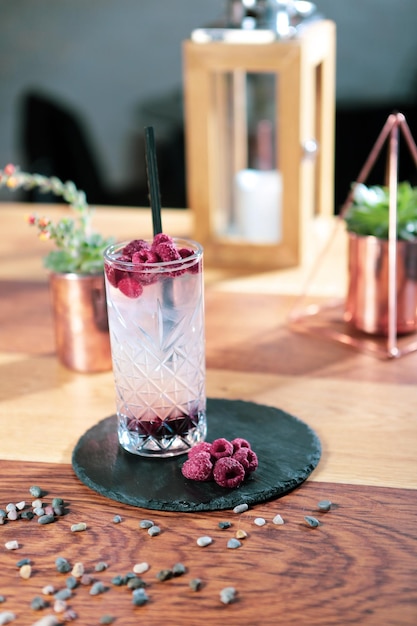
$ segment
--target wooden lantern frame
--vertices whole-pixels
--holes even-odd
[[[334,130],[335,108],[335,46],[336,32],[334,22],[320,19],[306,27],[297,38],[264,44],[233,44],[220,42],[198,43],[188,40],[183,43],[186,159],[188,206],[194,214],[194,237],[204,246],[206,263],[214,265],[268,269],[295,266],[302,262],[308,242],[312,219],[318,215],[332,215],[334,211]],[[224,94],[224,76],[232,76],[234,89],[238,91],[241,78],[247,73],[267,73],[277,76],[276,109],[276,152],[279,156],[279,167],[283,181],[282,208],[282,238],[278,244],[252,244],[217,235],[214,226],[214,217],[221,184],[216,175],[219,157],[223,154],[221,143],[225,135],[221,131],[226,115],[222,101]],[[236,162],[247,168],[246,117],[237,95],[234,109],[235,139],[232,148]],[[309,152],[312,139],[318,144],[317,152]]]

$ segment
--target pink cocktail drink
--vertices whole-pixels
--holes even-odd
[[[194,444],[204,440],[206,433],[205,358],[204,320],[204,299],[201,245],[189,240],[173,240],[165,235],[157,235],[152,243],[141,240],[110,246],[105,253],[106,290],[118,421],[118,433],[120,444],[130,452],[146,456],[167,457],[187,452]]]

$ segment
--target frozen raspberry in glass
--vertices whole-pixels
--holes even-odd
[[[150,244],[144,240],[142,239],[135,239],[137,240],[133,240],[126,245],[122,250],[123,254],[131,258],[133,254],[134,253],[140,250],[145,249],[150,249]]]
[[[137,298],[143,293],[143,289],[142,285],[133,278],[128,276],[118,281],[117,285],[119,289],[122,293],[128,297],[133,298]]]

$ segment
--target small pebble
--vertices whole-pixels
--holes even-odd
[[[64,501],[62,498],[58,497],[54,497],[51,503],[52,507],[59,507],[64,505]]]
[[[0,612],[0,625],[2,626],[10,623],[16,619],[16,615],[12,612],[8,611],[2,611],[4,612]]]
[[[147,533],[151,536],[155,536],[160,534],[161,530],[159,526],[154,525],[150,527],[149,526]]]
[[[202,584],[202,580],[198,578],[194,578],[190,580],[189,584],[190,588],[194,591],[199,591],[201,588]]]
[[[121,516],[119,515],[115,515],[113,518],[113,523],[117,524],[121,522],[122,520]]]
[[[115,618],[114,616],[106,614],[107,615],[103,615],[100,619],[100,624],[107,625],[111,624],[114,622]]]
[[[235,537],[238,539],[245,539],[247,536],[247,532],[242,529],[238,529],[236,532]]]
[[[7,514],[7,519],[11,520],[9,521],[13,521],[17,520],[18,517],[18,513],[16,509],[11,509]]]
[[[264,518],[260,517],[254,519],[254,524],[260,527],[266,524],[266,520]]]
[[[53,606],[53,610],[57,613],[63,613],[67,608],[67,604],[65,600],[56,599]]]
[[[23,566],[31,563],[31,560],[28,558],[21,558],[16,564],[17,567],[19,568]]]
[[[45,515],[40,515],[38,518],[38,523],[42,525],[44,525],[52,523],[55,521],[55,518],[53,514],[43,514]]]
[[[332,505],[331,501],[329,500],[323,500],[318,502],[317,506],[320,511],[326,512],[330,510]]]
[[[33,610],[41,610],[49,606],[48,602],[45,599],[40,596],[35,596],[32,600],[30,604],[30,605]]]
[[[211,537],[207,536],[202,536],[197,539],[197,545],[201,547],[205,547],[211,544],[213,540],[212,539]]]
[[[134,573],[137,574],[142,574],[148,571],[150,566],[149,565],[147,562],[141,562],[143,563],[138,563],[134,565],[133,570]]]
[[[232,549],[236,549],[242,546],[241,542],[238,539],[234,538],[231,538],[227,543],[227,548]]]
[[[33,513],[37,516],[39,517],[45,515],[45,509],[42,507],[34,507],[33,509]]]
[[[27,511],[22,511],[20,517],[22,518],[20,519],[25,519],[29,520],[33,519],[35,515],[34,515],[33,511],[29,510],[25,510]]]
[[[52,615],[46,615],[41,618],[32,624],[31,626],[60,626],[58,625],[62,623],[61,622],[56,616],[51,614]]]
[[[127,583],[127,587],[132,590],[138,588],[142,588],[146,586],[146,583],[139,577],[135,576],[134,578],[130,578]]]
[[[43,595],[52,595],[55,593],[55,589],[53,585],[47,585],[43,587],[42,590]]]
[[[8,503],[6,507],[6,510],[7,512],[16,511],[16,505],[13,503]]]
[[[38,499],[35,499],[37,500],[32,501],[31,505],[33,509],[40,508],[42,508],[43,505],[42,500]]]
[[[243,503],[238,505],[233,508],[233,513],[238,514],[242,513],[248,510],[249,507],[247,503]]]
[[[50,505],[48,505],[44,507],[44,511],[46,515],[52,515],[53,517],[54,512],[53,507]]]
[[[171,569],[165,569],[160,571],[156,574],[156,578],[160,581],[163,581],[171,579],[173,577],[173,573]]]
[[[111,580],[112,584],[116,586],[121,586],[126,584],[126,579],[124,576],[120,575],[115,575]]]
[[[0,509],[0,516],[1,518],[5,518],[7,514],[7,513],[4,509]]]
[[[71,571],[71,566],[67,559],[63,557],[57,557],[55,561],[56,569],[61,573],[67,573]]]
[[[5,596],[1,595],[0,596],[0,604],[6,601],[4,600],[6,599]]]
[[[281,515],[279,514],[278,514],[272,519],[273,524],[278,525],[283,525],[284,523],[284,521]]]
[[[25,501],[21,501],[15,504],[16,508],[16,509],[20,511],[24,509],[26,505],[26,503]]]
[[[95,566],[95,571],[97,572],[101,572],[107,569],[108,566],[106,562],[100,561]]]
[[[88,574],[83,574],[80,579],[81,586],[82,585],[87,586],[91,584],[92,584],[93,580],[92,576]]]
[[[78,523],[71,525],[71,532],[81,532],[86,530],[87,528],[87,524],[83,522],[79,522],[81,523]]]
[[[71,573],[73,577],[78,578],[79,578],[84,574],[85,570],[84,566],[82,562],[76,562],[73,567]]]
[[[304,519],[306,521],[307,525],[313,528],[315,528],[319,526],[320,524],[318,520],[314,517],[310,516],[305,516]]]
[[[31,565],[29,564],[25,564],[21,566],[19,570],[19,574],[21,578],[26,580],[30,578],[31,577],[32,569]]]
[[[15,540],[10,540],[5,543],[5,548],[8,550],[15,550],[19,548],[19,545],[17,541]]]
[[[234,587],[226,587],[221,590],[220,595],[220,599],[222,603],[227,604],[228,604],[234,601],[236,597],[236,591]]]
[[[145,604],[149,599],[149,598],[146,592],[143,588],[141,588],[133,590],[132,595],[132,603],[136,606],[141,606]]]
[[[90,595],[98,595],[104,593],[108,588],[100,581],[96,581],[92,586],[90,590]]]
[[[66,587],[67,588],[62,589],[58,591],[54,594],[54,599],[57,600],[62,600],[66,601],[72,597],[72,590]]]
[[[173,566],[172,571],[173,575],[177,577],[180,576],[184,575],[187,571],[187,569],[181,562],[177,563]]]
[[[150,520],[144,520],[146,519],[139,521],[139,527],[143,529],[148,529],[153,526],[154,526],[154,522]]]
[[[54,507],[53,508],[53,513],[57,516],[59,517],[64,515],[65,514],[65,510],[64,506],[56,506]]]
[[[64,611],[63,615],[62,615],[64,622],[68,622],[76,620],[78,618],[78,614],[72,608],[68,608],[68,609]]]
[[[72,590],[76,588],[79,585],[79,581],[77,579],[77,578],[72,575],[67,578],[65,583],[67,588]]]
[[[29,492],[33,497],[38,498],[42,496],[42,490],[39,486],[35,485],[30,487]]]
[[[232,523],[228,521],[222,521],[218,523],[219,528],[222,529],[227,529],[231,527],[232,525]]]

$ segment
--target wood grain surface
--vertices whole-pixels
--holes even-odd
[[[104,614],[114,615],[118,624],[214,625],[224,622],[232,625],[283,624],[290,626],[304,624],[321,626],[347,624],[398,626],[415,624],[417,620],[417,591],[415,583],[417,552],[415,525],[417,502],[413,491],[306,482],[303,487],[280,499],[251,509],[239,515],[226,511],[201,515],[156,512],[122,505],[99,496],[79,482],[69,465],[1,462],[0,509],[10,502],[32,501],[28,488],[35,483],[45,490],[44,503],[59,495],[65,499],[67,513],[53,524],[41,526],[35,519],[10,521],[0,527],[0,593],[6,597],[0,608],[17,614],[16,624],[31,624],[45,614],[54,612],[52,606],[38,612],[30,608],[31,601],[49,583],[58,590],[64,588],[67,575],[57,573],[54,560],[61,555],[71,563],[82,562],[87,573],[107,586],[107,591],[99,596],[89,595],[90,586],[79,585],[67,603],[78,615],[77,624],[95,625]],[[150,564],[150,570],[142,575],[150,601],[142,607],[133,607],[129,588],[112,585],[113,576],[131,572],[134,564],[144,561]],[[179,561],[188,569],[183,576],[160,582],[156,576],[160,570],[172,568]],[[237,590],[237,601],[226,606],[220,602],[220,590],[231,585]],[[28,557],[32,564],[32,576],[27,580],[21,580],[16,562]],[[151,519],[161,527],[161,535],[151,537],[138,524],[143,519]],[[239,528],[249,533],[237,550],[225,546]],[[329,512],[319,513],[317,502],[329,498],[334,504]],[[304,515],[315,515],[321,522],[319,528],[310,528],[304,521]],[[210,535],[214,543],[204,548],[197,547],[196,538]],[[88,530],[80,533],[71,532],[71,524],[85,521]],[[195,577],[203,581],[200,591],[192,592],[189,583]],[[12,551],[5,550],[4,543],[11,540],[19,541],[19,549]],[[106,561],[109,569],[100,573],[93,571],[98,561]],[[284,518],[284,525],[274,525],[271,520],[278,512]],[[233,522],[231,528],[222,531],[217,524],[225,520]],[[254,524],[255,517],[263,517],[267,523],[260,528]],[[118,525],[112,521],[117,513],[123,519]]]

